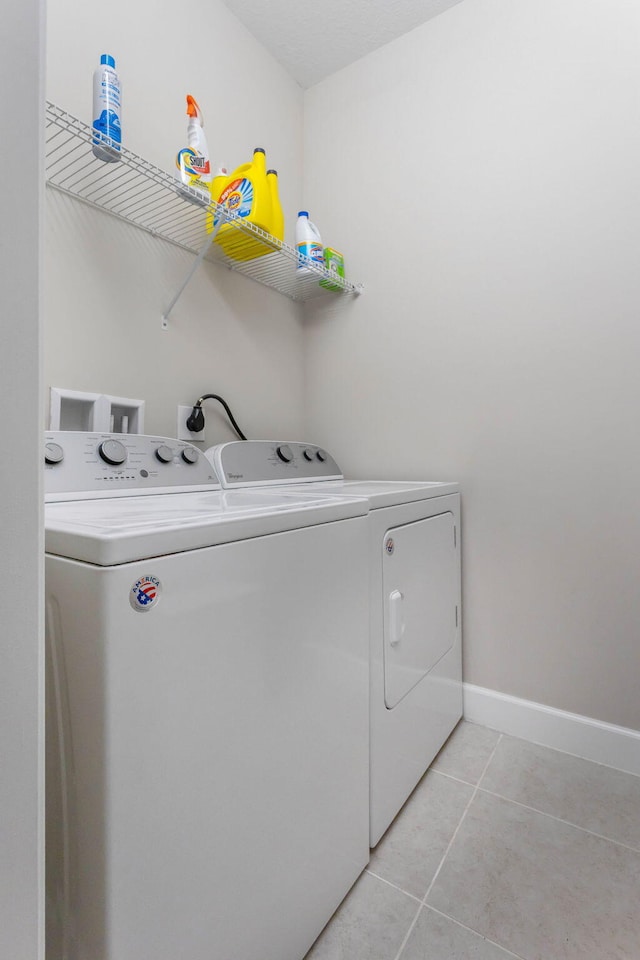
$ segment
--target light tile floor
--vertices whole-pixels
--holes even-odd
[[[456,729],[371,856],[371,862],[304,960],[549,960],[640,960],[640,778],[504,735],[463,721]]]

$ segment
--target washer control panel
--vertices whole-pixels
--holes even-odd
[[[82,499],[220,489],[220,483],[211,462],[196,448],[188,443],[169,438],[129,434],[110,434],[76,431],[46,432],[44,440],[45,496],[46,501]]]
[[[224,488],[305,482],[343,479],[341,470],[331,455],[322,448],[308,443],[250,440],[229,442],[211,448],[204,453],[211,460]]]

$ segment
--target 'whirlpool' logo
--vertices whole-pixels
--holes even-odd
[[[130,591],[130,601],[132,608],[138,612],[146,612],[157,603],[161,592],[161,584],[159,579],[154,576],[144,576],[135,582]]]

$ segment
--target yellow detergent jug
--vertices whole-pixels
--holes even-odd
[[[277,213],[274,221],[273,190],[268,181],[266,169],[266,158],[264,149],[257,147],[254,151],[252,162],[241,165],[228,177],[216,176],[212,184],[212,200],[227,208],[234,218],[253,224],[273,236],[274,229],[282,234],[278,239],[283,240],[283,229],[279,227]],[[231,223],[223,223],[218,232],[215,241],[230,258],[238,260],[251,260],[273,252],[273,246],[261,242],[259,238],[243,232]],[[209,220],[208,229],[217,224],[217,217],[213,217],[213,224]]]

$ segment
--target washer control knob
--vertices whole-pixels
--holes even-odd
[[[182,451],[182,458],[187,464],[192,465],[196,464],[198,461],[198,451],[190,447],[185,447]]]
[[[314,452],[311,448],[308,448],[304,449],[303,454],[304,458],[308,461],[312,461],[314,458]]]
[[[127,458],[127,452],[125,447],[120,441],[114,440],[107,440],[100,443],[98,450],[100,456],[106,463],[117,466],[123,464]]]
[[[162,463],[168,464],[173,461],[174,454],[172,449],[168,445],[164,444],[156,448],[155,454],[157,459]]]
[[[64,458],[64,453],[63,449],[59,444],[51,442],[45,443],[45,463],[50,464],[58,464],[62,462]]]
[[[277,447],[276,451],[278,456],[283,462],[288,463],[292,461],[294,457],[293,453],[289,445],[282,445]]]
[[[320,449],[316,451],[316,456],[317,460],[323,463],[327,460],[327,455],[325,451]]]

